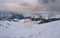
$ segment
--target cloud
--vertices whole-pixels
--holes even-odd
[[[42,5],[47,4],[45,5],[49,4],[53,5],[51,4],[59,5],[60,4],[60,0],[0,0],[0,3],[11,3],[20,4],[18,5],[25,3],[26,4],[30,4],[28,5],[32,6]]]
[[[55,10],[59,10],[58,7],[60,8],[60,0],[0,0],[0,10],[4,9],[3,10],[18,11],[21,12],[21,11],[24,12],[36,12],[37,13],[38,12],[47,11],[51,10],[49,11]]]

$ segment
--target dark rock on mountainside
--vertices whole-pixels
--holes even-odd
[[[34,17],[23,17],[26,19],[31,19],[33,21],[41,21],[37,24],[41,24],[50,22],[58,20],[60,20],[60,18],[50,18],[46,19],[41,17],[43,16],[40,16],[36,18]]]
[[[60,18],[53,18],[51,19],[43,19],[37,24],[41,24],[50,22],[60,20]]]

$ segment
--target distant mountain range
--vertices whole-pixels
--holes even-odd
[[[14,19],[17,18],[15,19],[20,19],[24,18],[23,15],[16,12],[6,11],[0,11],[0,20],[5,20]]]

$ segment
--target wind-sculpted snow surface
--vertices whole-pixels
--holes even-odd
[[[23,23],[17,22],[5,21],[0,21],[0,38],[60,38],[59,34],[60,36],[60,21],[56,21],[44,24],[34,24],[34,22],[29,22]]]

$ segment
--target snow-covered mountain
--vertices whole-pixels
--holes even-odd
[[[38,21],[36,22],[40,21],[40,23],[45,23],[53,21],[60,20],[60,13],[59,12],[55,13],[51,12],[46,14],[47,13],[43,14],[45,13],[39,14],[40,13],[34,14],[29,15],[31,14],[25,14],[21,13],[21,14],[17,12],[5,11],[0,11],[0,20],[5,20],[14,21],[18,21],[22,19],[26,20],[27,19],[31,20],[32,21]]]
[[[36,23],[29,21],[31,22],[22,23],[24,22],[19,22],[7,21],[0,21],[0,38],[60,38],[59,34],[60,36],[60,21],[56,21],[48,23],[42,24],[36,24]]]
[[[22,14],[19,14],[15,12],[4,11],[0,11],[0,20],[5,20],[16,19],[14,18],[19,19],[23,19],[24,18]]]
[[[39,14],[25,14],[21,13],[21,14],[16,12],[6,11],[0,11],[0,38],[60,38],[59,34],[60,36],[60,30],[59,32],[60,26],[60,13],[55,13],[51,12],[46,14],[47,13],[43,14],[45,13]]]

